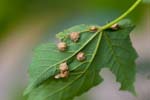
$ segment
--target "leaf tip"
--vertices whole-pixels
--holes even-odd
[[[133,94],[131,95],[137,96],[137,94],[135,90],[134,86],[130,87],[127,88],[126,86],[126,88],[121,85],[120,89],[118,90],[123,91],[127,91],[131,93]]]

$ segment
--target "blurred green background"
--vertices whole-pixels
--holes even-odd
[[[54,28],[53,24],[65,23],[66,25],[65,21],[70,23],[72,24],[89,23],[94,23],[103,24],[115,18],[123,12],[130,6],[131,6],[134,1],[135,3],[135,0],[0,0],[0,37],[3,38],[5,37],[3,36],[14,35],[7,32],[13,28],[16,27],[24,21],[30,21],[29,23],[33,22],[34,23],[36,22],[37,24],[41,23],[43,24],[41,21],[45,21],[48,22],[44,24],[47,24],[52,25]],[[139,6],[131,15],[131,16],[135,21],[139,20],[140,15],[142,14],[144,9],[146,9],[147,5],[146,3],[142,5],[144,6]],[[70,22],[70,20],[73,21],[78,21],[76,22]]]
[[[96,24],[103,25],[117,17],[129,8],[136,0],[0,0],[0,100],[26,100],[26,97],[22,97],[22,92],[27,83],[28,76],[27,75],[27,69],[31,61],[32,49],[39,44],[47,41],[51,42],[55,42],[55,34],[65,29],[78,24]],[[150,19],[150,0],[144,0],[127,18],[131,19],[137,26],[133,32],[132,37],[133,44],[139,53],[139,57],[137,61],[138,70],[137,68],[138,75],[137,73],[136,89],[140,96],[136,98],[128,93],[120,92],[118,90],[119,85],[116,85],[114,76],[109,71],[105,70],[102,73],[106,76],[106,81],[96,88],[80,97],[75,99],[78,100],[139,100],[150,100],[150,84],[150,79],[149,81],[150,73],[150,46],[147,44],[150,43],[150,31],[149,27]]]

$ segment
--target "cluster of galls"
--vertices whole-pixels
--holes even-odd
[[[67,62],[62,62],[64,63],[61,63],[59,67],[59,72],[60,70],[59,74],[55,75],[54,79],[55,77],[55,79],[64,78],[68,77],[69,73],[69,68],[67,64]],[[80,37],[80,32],[71,32],[69,35],[70,40],[74,42],[78,42],[78,41]],[[64,42],[59,42],[57,45],[59,51],[64,52],[67,50],[67,44]],[[80,52],[76,55],[76,59],[81,62],[82,60],[83,62],[86,58],[86,57],[84,52]],[[94,32],[98,31],[98,28],[95,26],[91,26],[89,29],[90,32]],[[115,30],[117,30],[121,27],[117,24],[115,24],[111,26],[110,29]]]
[[[55,75],[54,79],[55,77],[55,79],[64,78],[68,77],[69,73],[69,69],[67,63],[65,61],[63,64],[62,62],[59,66],[59,70],[60,70],[59,74]]]
[[[63,78],[67,78],[69,74],[69,68],[67,64],[67,62],[64,62],[60,64],[59,67],[59,74],[55,75],[54,78],[57,79]],[[78,41],[80,37],[80,32],[71,32],[69,35],[70,40],[74,42],[78,42]],[[58,50],[62,52],[65,52],[67,49],[67,45],[68,47],[67,43],[63,42],[59,42],[57,45]],[[82,60],[83,62],[86,58],[86,57],[84,52],[80,52],[76,55],[76,59],[81,62]],[[95,32],[99,29],[95,26],[91,26],[89,30],[89,31],[94,32]]]

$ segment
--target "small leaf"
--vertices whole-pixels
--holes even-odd
[[[79,25],[59,33],[57,36],[62,41],[67,43],[68,47],[66,51],[62,52],[58,51],[56,45],[48,43],[40,46],[36,49],[34,54],[32,63],[29,69],[30,78],[30,82],[24,94],[29,94],[29,100],[72,100],[76,96],[78,96],[85,92],[94,86],[95,86],[102,82],[103,79],[98,75],[101,69],[105,67],[110,69],[115,75],[117,81],[121,83],[120,90],[127,90],[135,94],[134,86],[133,84],[135,80],[135,64],[134,62],[137,57],[137,55],[134,49],[131,44],[129,34],[134,27],[129,20],[125,20],[118,23],[120,27],[118,30],[114,30],[108,29],[101,32],[100,31],[94,32],[89,31],[90,25]],[[59,71],[59,64],[64,63],[62,62],[67,62],[69,69],[69,74],[68,78],[54,79],[54,75],[57,75]],[[68,36],[72,32],[80,32],[80,36],[79,40],[76,44],[70,40]],[[86,59],[81,62],[76,59],[76,55],[80,52],[84,52]],[[101,26],[96,26],[99,27]]]

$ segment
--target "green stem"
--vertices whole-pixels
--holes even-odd
[[[124,18],[132,11],[133,11],[142,0],[137,0],[129,9],[120,16],[114,20],[107,24],[101,27],[100,30],[104,30],[110,27],[114,24],[118,22]]]

